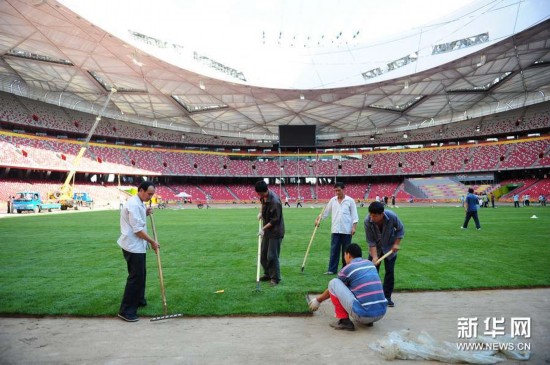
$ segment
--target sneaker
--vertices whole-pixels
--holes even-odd
[[[270,276],[266,275],[264,275],[258,280],[263,281],[269,281],[271,280]]]
[[[462,226],[459,228],[464,229],[468,229]]]
[[[127,322],[137,322],[139,319],[137,315],[127,315],[119,313],[118,316],[118,317]]]
[[[482,229],[481,228],[477,228],[478,231]]]
[[[366,326],[369,327],[373,327],[374,323],[372,321],[371,323],[367,323]]]
[[[325,275],[335,275],[335,273],[331,271],[328,271],[323,274]]]
[[[270,282],[270,286],[277,286],[279,283],[280,282],[275,279],[271,279]]]
[[[394,307],[395,305],[393,301],[391,299],[387,298],[385,299],[387,299],[388,307]]]
[[[337,330],[341,330],[354,331],[355,327],[353,323],[349,318],[344,318],[346,319],[341,319],[336,322],[330,324],[330,326]]]
[[[140,301],[138,305],[138,307],[146,307],[147,305],[147,301],[144,299]]]

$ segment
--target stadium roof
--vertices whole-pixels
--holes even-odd
[[[527,0],[518,2],[510,0],[479,1],[460,17],[420,28],[400,37],[377,43],[356,44],[344,51],[316,48],[309,49],[314,64],[302,72],[318,74],[319,85],[308,88],[280,88],[255,86],[238,67],[227,64],[224,59],[135,30],[127,29],[127,37],[113,35],[84,19],[60,3],[50,0],[0,1],[0,90],[85,112],[98,113],[112,88],[116,89],[103,116],[182,132],[257,139],[277,139],[279,125],[317,125],[318,139],[333,139],[401,131],[460,121],[547,101],[550,85],[550,7],[545,1]],[[191,66],[184,68],[168,57],[166,61],[152,55],[162,53],[189,53],[187,61]],[[355,61],[339,61],[344,54]]]

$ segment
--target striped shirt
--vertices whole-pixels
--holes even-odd
[[[353,305],[353,310],[359,317],[374,317],[386,314],[387,303],[380,278],[375,266],[371,261],[361,258],[355,258],[338,273],[338,277],[350,290],[354,295],[356,299]]]

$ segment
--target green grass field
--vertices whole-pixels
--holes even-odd
[[[321,211],[320,207],[284,209],[287,230],[281,253],[282,283],[274,288],[262,282],[261,292],[256,292],[257,228],[257,207],[233,209],[213,209],[155,210],[155,222],[159,237],[169,313],[183,313],[190,316],[307,313],[305,293],[323,291],[331,277],[323,275],[327,268],[330,239],[330,217],[318,229],[303,274],[300,269],[313,229],[313,220]],[[73,214],[43,214],[0,219],[1,264],[0,271],[0,314],[103,316],[111,316],[117,313],[126,277],[126,265],[116,241],[119,234],[119,211],[96,211]],[[396,266],[396,290],[445,290],[550,286],[550,209],[538,207],[521,208],[503,207],[480,209],[481,231],[476,231],[472,220],[469,230],[460,230],[464,215],[463,209],[456,207],[416,207],[406,206],[395,210],[404,222],[406,233]],[[151,250],[148,254],[147,306],[139,311],[139,315],[154,316],[163,314],[156,258]],[[366,243],[362,222],[367,213],[367,208],[359,208],[360,224],[354,240],[365,249]],[[539,219],[530,219],[534,213]]]

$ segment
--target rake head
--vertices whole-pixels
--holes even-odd
[[[183,317],[183,314],[169,314],[171,315],[167,315],[155,317],[151,318],[150,321],[157,321],[169,319],[180,318],[178,317]]]
[[[255,289],[254,292],[260,292],[261,290],[260,283],[261,282],[257,281],[257,284]]]

